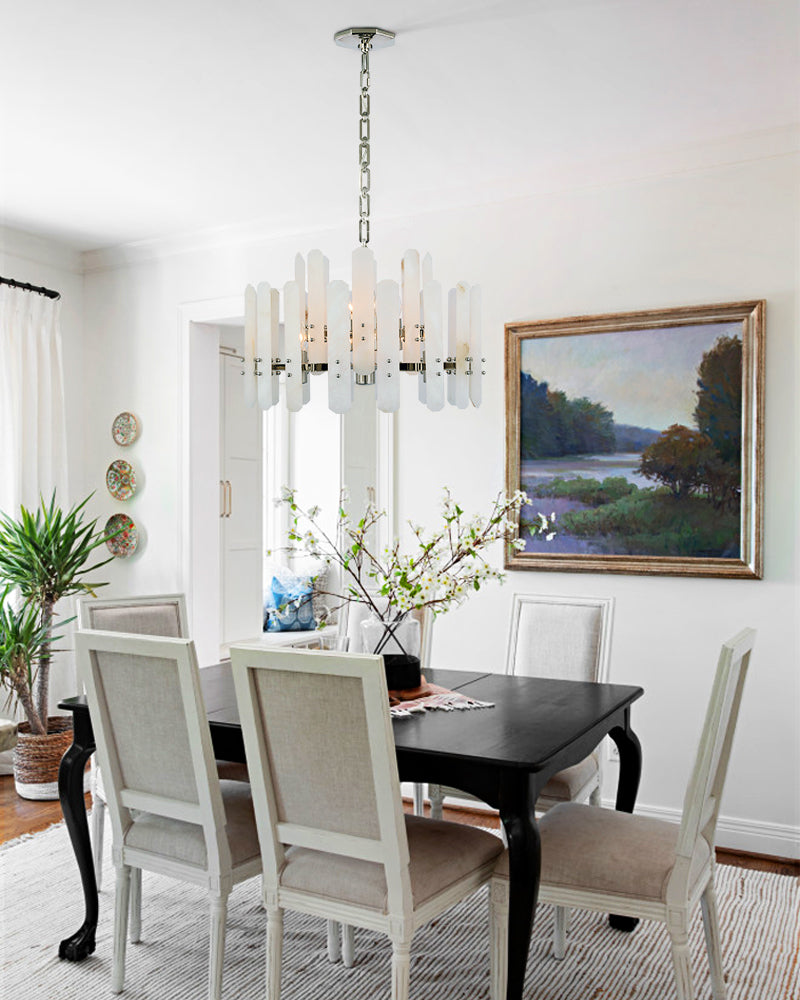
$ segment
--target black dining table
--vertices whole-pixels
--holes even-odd
[[[644,693],[641,687],[483,673],[433,669],[426,671],[427,681],[493,704],[493,708],[425,712],[392,719],[400,780],[441,784],[468,792],[498,810],[507,838],[510,867],[507,1000],[521,1000],[538,891],[540,868],[540,841],[534,807],[541,789],[555,773],[586,758],[608,734],[619,749],[619,766],[615,809],[633,812],[641,771],[641,748],[631,725],[631,705]],[[63,700],[58,707],[73,713],[74,741],[62,760],[59,777],[60,801],[80,872],[85,902],[85,920],[80,929],[60,944],[59,957],[78,962],[94,951],[98,911],[98,897],[83,795],[83,778],[86,762],[96,748],[88,708],[84,695]],[[229,661],[199,671],[216,759],[245,762],[245,754]],[[629,917],[609,917],[614,927],[629,931],[637,922]]]

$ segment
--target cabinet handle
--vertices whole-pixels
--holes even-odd
[[[220,513],[219,515],[221,519],[226,516],[226,490],[225,483],[220,479],[219,484],[221,490],[220,501]]]
[[[230,481],[226,479],[227,495],[227,511],[226,516],[230,519],[232,512],[232,486]]]

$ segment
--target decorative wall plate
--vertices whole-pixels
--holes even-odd
[[[128,500],[136,491],[136,480],[134,472],[130,464],[123,460],[116,460],[108,467],[106,475],[106,484],[111,495],[118,500]]]
[[[112,424],[112,436],[115,442],[121,446],[130,446],[138,437],[141,429],[138,421],[134,414],[126,411],[117,415]]]
[[[139,539],[138,529],[133,521],[128,515],[119,513],[111,516],[106,523],[104,531],[107,536],[123,528],[120,534],[106,540],[106,546],[113,555],[120,558],[125,558],[131,556],[137,548]]]

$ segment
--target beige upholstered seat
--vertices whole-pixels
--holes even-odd
[[[613,615],[613,598],[591,598],[514,594],[506,666],[507,674],[599,682],[607,680]],[[559,803],[569,801],[589,801],[599,805],[602,774],[601,752],[599,748],[581,762],[554,775],[542,790],[536,804],[537,811],[542,812]],[[428,788],[432,817],[441,819],[444,797],[450,794],[464,799],[473,797],[459,790],[432,784]]]
[[[263,897],[267,915],[267,1000],[280,1000],[283,910],[290,909],[385,932],[392,940],[392,1000],[408,1000],[411,938],[416,929],[487,882],[503,847],[498,838],[482,830],[403,815],[385,675],[380,657],[332,652],[315,652],[234,645],[231,650],[233,674],[248,763],[264,868]]]
[[[210,909],[209,998],[219,1000],[221,989],[227,900],[233,884],[260,873],[261,861],[249,786],[241,782],[220,782],[214,760],[209,727],[202,698],[194,646],[190,640],[81,629],[75,634],[78,664],[85,687],[106,787],[113,835],[113,854],[117,875],[116,882],[112,992],[123,989],[131,873],[146,869],[207,887]]]
[[[189,637],[184,596],[180,593],[99,600],[81,596],[77,602],[78,629],[95,629],[132,634],[184,638]],[[92,835],[93,857],[98,889],[102,881],[102,860],[106,797],[101,772],[92,757],[91,789],[92,795]],[[248,782],[246,766],[236,762],[218,761],[217,765],[220,778]],[[136,872],[133,883],[131,932],[135,941],[138,927],[140,898],[139,876]]]
[[[714,1000],[725,1000],[725,991],[714,889],[714,846],[716,826],[736,722],[755,632],[747,628],[723,645],[692,776],[686,793],[681,825],[576,803],[557,805],[539,821],[542,860],[539,900],[554,904],[561,915],[567,906],[658,920],[665,923],[671,938],[678,1000],[691,1000],[694,996],[688,946],[689,911],[700,900],[710,966]],[[505,996],[505,941],[503,924],[509,860],[505,854],[498,863],[492,886],[492,898],[501,907],[492,928],[493,1000]],[[556,958],[563,957],[565,945],[563,919],[557,919]]]

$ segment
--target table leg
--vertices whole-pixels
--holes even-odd
[[[85,917],[82,926],[71,936],[60,942],[59,958],[71,961],[81,961],[95,951],[95,935],[98,919],[98,895],[87,821],[83,788],[85,765],[95,748],[93,736],[87,714],[75,711],[73,715],[74,736],[72,744],[62,759],[59,771],[59,794],[62,810],[81,876],[85,907]]]
[[[527,791],[514,804],[501,804],[500,813],[508,842],[510,882],[508,938],[508,959],[507,1000],[522,1000],[527,960],[540,880],[541,852],[540,837],[534,811],[535,795],[531,796]]]
[[[633,813],[641,774],[642,759],[640,742],[630,726],[629,713],[626,713],[626,726],[613,728],[609,734],[614,741],[619,751],[620,765],[616,803],[615,808],[619,811]],[[627,932],[632,931],[639,923],[638,918],[609,914],[609,923],[612,928]]]

